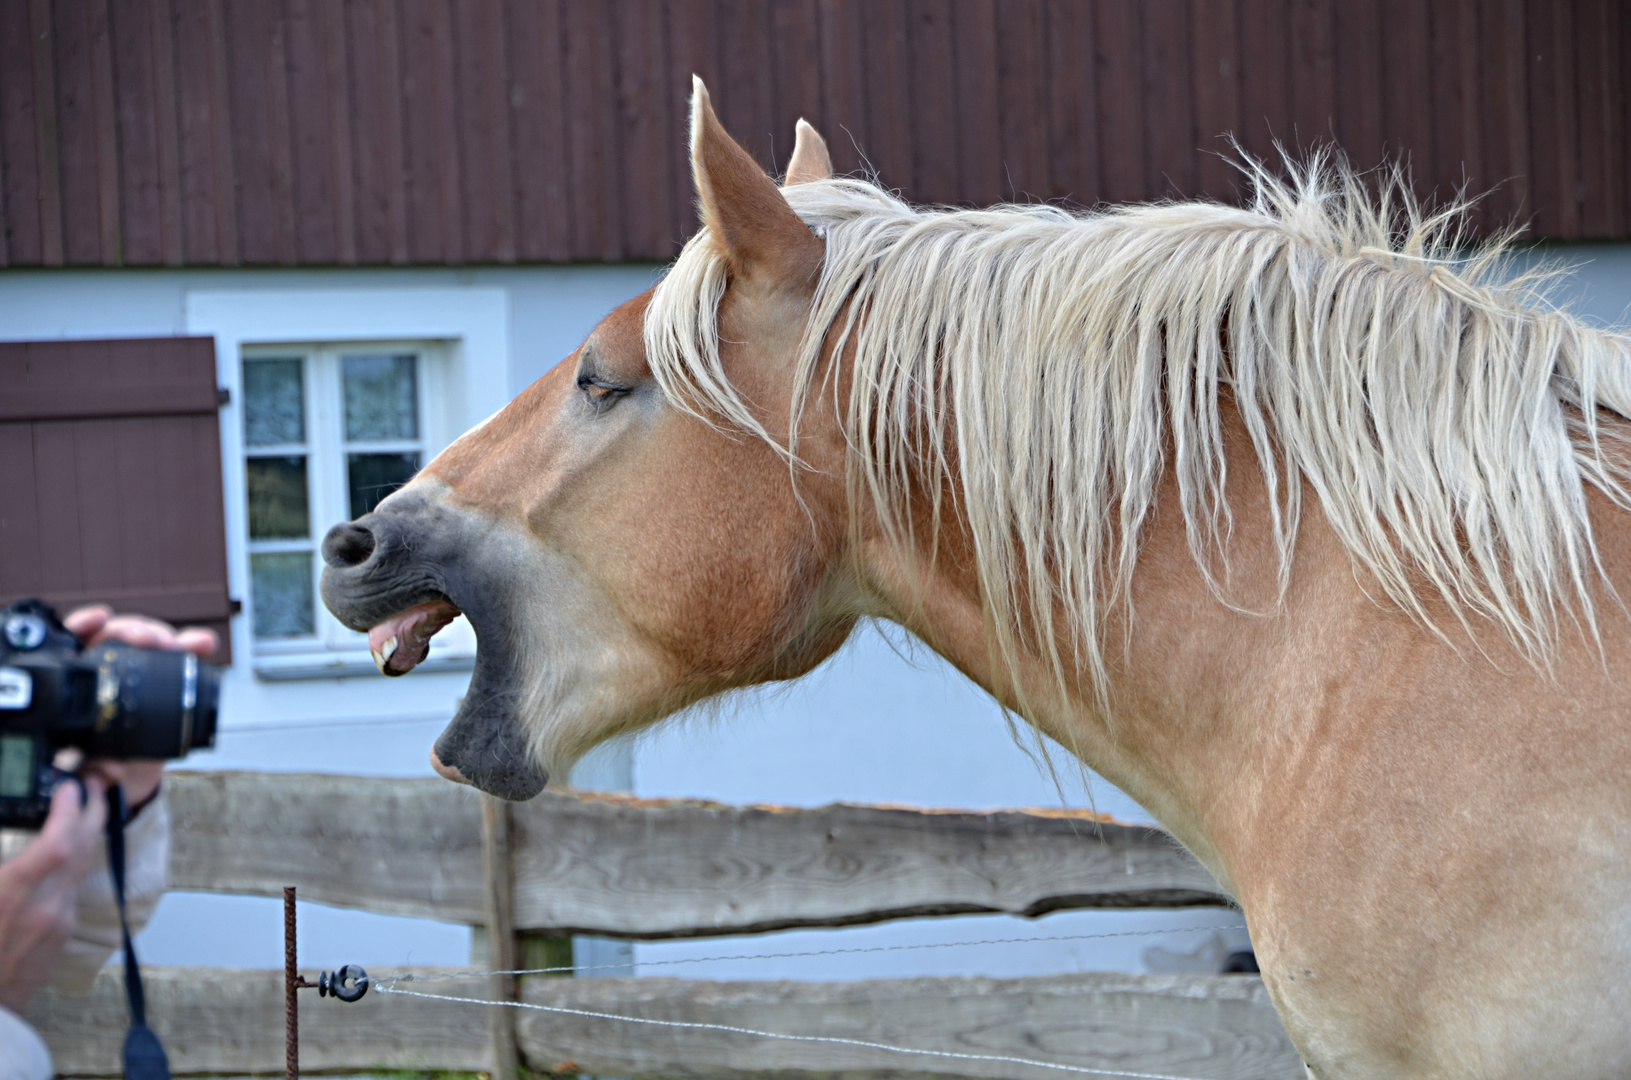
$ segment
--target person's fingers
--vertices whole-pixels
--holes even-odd
[[[116,759],[97,758],[87,760],[81,768],[80,774],[85,777],[99,777],[108,788],[124,785],[127,774],[127,763]]]
[[[64,620],[64,625],[79,638],[85,640],[98,633],[114,615],[110,606],[103,604],[98,604],[74,610]]]
[[[68,861],[58,872],[60,887],[70,893],[75,891],[100,854],[102,837],[108,811],[105,785],[99,777],[91,776],[83,778],[86,801],[72,825]],[[74,790],[69,794],[77,800],[80,792]]]
[[[105,826],[108,809],[106,796],[107,786],[103,779],[94,775],[80,778],[84,788],[84,802],[73,824],[73,829],[77,841],[76,848],[93,852]],[[70,788],[70,796],[77,801],[80,795],[76,785],[66,783],[60,786]]]
[[[109,787],[117,785],[124,788],[127,805],[134,808],[143,804],[152,796],[162,781],[164,762],[159,760],[132,760],[122,761],[98,758],[86,762],[83,775],[100,777]]]
[[[73,854],[74,827],[82,813],[77,786],[65,783],[54,793],[44,826],[34,840],[4,866],[8,876],[32,889],[67,865]]]
[[[112,641],[143,647],[149,647],[155,636],[152,630],[143,625],[132,616],[116,616],[111,618],[94,633],[83,638],[86,648]]]
[[[93,833],[99,829],[105,818],[104,785],[99,779],[92,777],[75,782],[67,780],[59,784],[52,797],[50,810],[45,824],[40,833],[40,839],[53,843],[65,843],[69,850],[88,827]]]
[[[219,643],[218,635],[213,630],[199,627],[190,627],[182,630],[177,634],[177,648],[191,652],[203,659],[207,659],[217,651]]]
[[[92,777],[85,780],[85,802],[81,805],[81,788],[71,781],[60,784],[54,793],[45,823],[36,839],[5,866],[35,887],[54,875],[72,871],[80,864],[88,865],[88,857],[93,853],[106,818],[105,788],[100,778]]]
[[[113,640],[143,648],[190,651],[203,657],[213,653],[218,645],[218,638],[214,631],[207,628],[191,627],[180,631],[165,622],[144,616],[132,615],[117,615],[109,619],[93,634],[87,638],[87,645]]]
[[[138,615],[115,615],[101,629],[87,640],[87,645],[94,645],[106,641],[116,641],[142,648],[157,649],[176,649],[176,632],[172,626],[155,619]]]
[[[214,631],[204,627],[190,627],[180,631],[164,621],[140,615],[115,615],[107,605],[96,605],[76,610],[64,620],[65,625],[88,646],[112,640],[142,648],[187,651],[204,658],[214,655],[220,640]]]

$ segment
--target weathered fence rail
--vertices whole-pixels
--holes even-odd
[[[851,805],[790,809],[548,793],[509,808],[514,926],[521,931],[600,934],[644,940],[876,922],[892,918],[984,912],[1036,915],[1067,908],[1183,907],[1228,904],[1210,875],[1163,831],[1077,813],[1031,811],[947,812]],[[169,785],[177,835],[171,873],[174,888],[274,896],[288,883],[298,883],[302,898],[386,913],[482,924],[484,920],[481,795],[438,779],[408,780],[242,772],[177,772]]]
[[[1155,1072],[1207,1080],[1288,1080],[1305,1075],[1258,979],[1226,976],[1139,976],[1093,973],[1021,979],[927,978],[827,983],[698,981],[666,978],[534,979],[525,982],[522,1001],[586,1011],[850,1039],[911,1048],[1034,1059],[1108,1071]],[[916,1057],[863,1047],[776,1040],[520,1010],[517,1034],[522,1055],[534,1070],[706,1080],[760,1080],[801,1077],[890,1078],[941,1076],[1062,1080],[1058,1071],[995,1062]],[[302,1071],[314,1073],[376,1069],[489,1069],[487,1018],[480,1006],[372,993],[352,1007],[314,999],[301,1002]],[[177,1073],[278,1073],[283,1066],[282,990],[279,973],[155,968],[147,973],[150,1012]],[[63,1074],[92,1077],[117,1077],[124,1026],[123,992],[116,971],[107,971],[87,1002],[43,993],[28,1013],[52,1046]],[[484,997],[484,980],[468,978],[414,983],[420,992],[456,997]]]
[[[302,898],[379,912],[493,925],[505,946],[521,935],[588,933],[640,938],[680,938],[974,912],[1042,913],[1067,908],[1183,907],[1228,903],[1208,874],[1165,833],[1080,813],[1013,811],[982,813],[839,805],[809,810],[550,794],[512,807],[444,782],[244,772],[177,772],[167,782],[175,822],[171,872],[173,888],[273,896],[295,883]],[[517,985],[478,976],[404,984],[444,997],[501,998],[579,1010],[1117,1070],[1195,1077],[1300,1078],[1302,1069],[1257,978],[1086,974],[1023,979],[935,978],[824,983],[530,978]],[[354,1006],[307,999],[301,1009],[302,1066],[311,1073],[389,1068],[482,1070],[511,1077],[516,1058],[533,1070],[688,1078],[1049,1077],[1066,1074],[1033,1066],[903,1055],[869,1047],[785,1040],[372,993]],[[149,1013],[180,1074],[277,1072],[283,1063],[281,972],[156,968],[149,971]],[[124,1004],[115,970],[107,970],[87,1001],[40,993],[27,1012],[52,1046],[64,1076],[118,1076]]]

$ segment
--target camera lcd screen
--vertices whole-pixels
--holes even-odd
[[[17,734],[0,734],[0,797],[11,798],[29,798],[35,794],[35,771],[37,763],[35,740],[32,736]]]

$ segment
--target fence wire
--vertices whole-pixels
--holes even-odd
[[[1071,1065],[1021,1057],[919,1049],[839,1036],[793,1035],[750,1028],[701,1022],[665,1020],[522,1002],[501,1001],[425,993],[393,987],[379,986],[378,992],[442,1001],[505,1007],[675,1029],[696,1030],[750,1036],[769,1040],[847,1046],[912,1056],[958,1060],[990,1064],[1011,1064],[1081,1075],[1123,1078],[1134,1080],[1198,1080],[1193,1077]]]
[[[732,1025],[650,1018],[525,1002],[503,1001],[422,992],[405,988],[400,983],[494,976],[542,975],[603,970],[627,970],[627,965],[563,966],[509,970],[448,972],[429,975],[404,974],[375,980],[372,987],[377,993],[402,995],[436,1001],[494,1006],[657,1027],[741,1035],[768,1040],[853,1047],[903,1055],[992,1064],[1009,1064],[1078,1075],[1126,1078],[1130,1080],[1197,1080],[1186,1076],[1072,1065],[1016,1056],[921,1049],[839,1036],[797,1035]],[[1243,924],[1228,926],[1200,926],[1030,938],[981,939],[964,941],[834,949],[764,954],[736,954],[647,962],[638,967],[674,966],[725,961],[784,959],[976,946],[1071,942],[1211,931],[1246,930]]]

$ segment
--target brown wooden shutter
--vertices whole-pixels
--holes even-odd
[[[0,343],[0,603],[36,595],[65,612],[83,604],[105,602],[121,612],[146,614],[180,625],[203,625],[218,631],[222,645],[215,662],[230,662],[228,586],[214,343],[208,336],[145,339]]]

